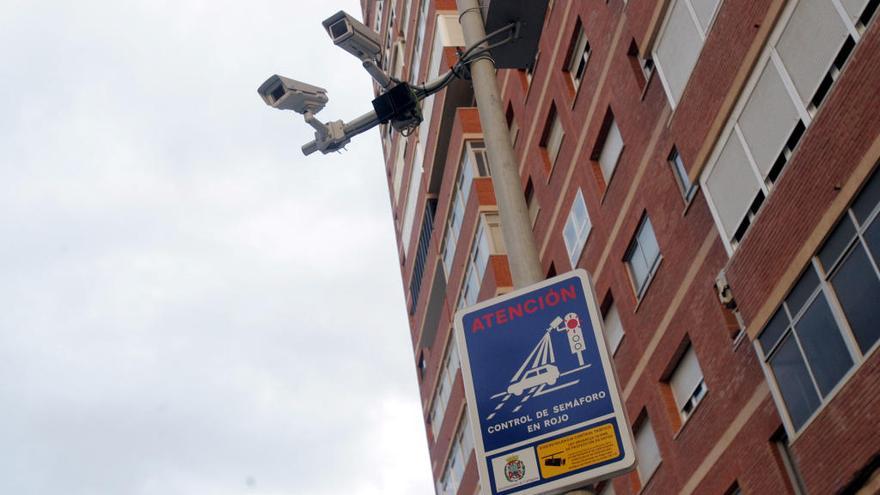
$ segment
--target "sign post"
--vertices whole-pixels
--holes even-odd
[[[601,319],[588,275],[584,270],[576,270],[461,310],[455,315],[455,336],[460,354],[471,427],[474,432],[476,457],[484,494],[554,494],[633,470],[636,461],[631,432],[621,401],[616,378],[601,328]]]

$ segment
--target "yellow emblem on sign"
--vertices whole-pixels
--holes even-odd
[[[589,429],[542,444],[538,445],[537,449],[541,474],[545,478],[550,478],[617,458],[620,454],[620,450],[615,433],[614,426],[610,424],[606,424]]]

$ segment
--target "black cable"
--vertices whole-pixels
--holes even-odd
[[[471,45],[460,57],[463,58],[467,57],[470,53],[481,45],[481,44],[498,35],[509,30],[517,28],[517,23],[511,23],[490,33],[480,40]],[[510,42],[513,39],[512,35],[502,43]]]

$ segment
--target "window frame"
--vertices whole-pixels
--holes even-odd
[[[679,429],[683,427],[692,416],[704,399],[708,392],[708,386],[705,381],[705,374],[699,361],[699,357],[692,343],[688,341],[685,349],[678,358],[666,381],[670,389],[679,415],[680,425]],[[689,363],[693,363],[696,367],[699,374],[699,378],[687,397],[679,397],[676,391],[675,381],[676,374],[684,369],[681,367]],[[692,361],[688,359],[692,357]]]
[[[498,217],[497,213],[482,213],[479,217],[469,252],[465,271],[460,288],[456,308],[460,309],[476,303],[491,256],[499,254],[503,250],[498,244],[499,235],[493,229],[500,229],[500,220],[488,217]]]
[[[690,0],[670,0],[665,8],[663,19],[650,52],[653,63],[653,71],[656,71],[661,81],[665,93],[670,106],[674,112],[678,105],[679,101],[676,101],[672,94],[667,75],[662,66],[661,59],[658,55],[657,49],[669,26],[671,17],[677,2],[685,2],[685,7],[689,14],[689,18],[695,25],[697,33],[701,37],[699,50],[693,67],[691,68],[682,90],[682,96],[683,96],[694,70],[699,62],[702,51],[709,33],[713,27],[724,0],[718,0],[707,26],[704,30]]]
[[[865,33],[859,33],[858,25],[844,15],[840,17],[853,44],[830,86],[825,92],[822,103],[814,110],[810,110],[803,102],[777,50],[777,46],[790,22],[794,13],[803,0],[791,0],[783,9],[751,71],[701,173],[698,181],[706,197],[708,205],[728,256],[732,256],[745,237],[791,160],[827,98]],[[756,161],[741,128],[739,121],[751,99],[764,72],[771,64],[778,74],[799,118],[799,122],[791,132],[780,152],[780,158],[785,157],[781,164],[775,163],[765,176]],[[755,175],[758,192],[746,202],[747,207],[732,235],[728,237],[718,205],[707,182],[729,141],[735,139],[746,155],[746,167]],[[828,73],[837,65],[838,52]]]
[[[607,345],[608,345],[611,356],[614,356],[619,349],[625,337],[626,333],[620,315],[620,310],[613,297],[611,296],[606,308],[602,313],[603,334]],[[616,318],[620,329],[620,336],[613,345],[609,340],[609,335],[607,330],[609,327],[608,322],[608,318],[612,311],[616,314]]]
[[[568,73],[569,80],[575,96],[579,93],[580,88],[583,84],[592,54],[592,48],[583,23],[579,17],[576,22],[574,31],[571,39],[569,51],[564,63],[563,70]]]
[[[677,147],[673,147],[667,159],[667,163],[672,171],[679,189],[686,204],[690,203],[696,194],[699,182],[691,182],[687,170],[680,153]]]
[[[453,178],[453,188],[440,245],[440,257],[447,279],[451,277],[455,255],[459,241],[469,198],[474,179],[489,176],[488,157],[484,141],[480,139],[470,139],[464,143],[455,176]],[[478,163],[482,160],[483,166]]]
[[[650,431],[653,439],[653,444],[656,449],[657,462],[649,473],[645,474],[643,479],[643,473],[640,468],[645,464],[641,462],[637,464],[637,468],[634,472],[640,484],[639,492],[645,487],[653,478],[659,470],[663,463],[663,456],[657,441],[657,436],[650,419],[647,413],[643,413],[641,418],[633,429],[633,441],[638,459],[645,459],[644,453],[640,452],[638,439],[639,435],[643,428],[647,427]]]
[[[753,344],[787,434],[793,441],[808,428],[847,383],[880,348],[880,337],[863,350],[852,327],[833,282],[833,278],[859,246],[868,254],[868,260],[874,271],[874,275],[880,280],[880,253],[874,253],[868,247],[864,234],[869,228],[880,226],[880,200],[860,224],[853,208],[871,181],[880,182],[880,168],[876,168],[869,176],[859,194],[855,195],[842,216],[829,231],[829,236],[812,255],[806,266],[763,328],[754,340]],[[801,323],[801,319],[819,297],[823,297],[829,309],[839,335],[852,362],[848,370],[842,373],[836,384],[824,395],[812,370],[817,364],[812,364],[802,346],[796,326]],[[783,397],[781,388],[770,363],[787,338],[793,338],[818,401],[818,405],[809,414],[800,426],[796,427]],[[855,227],[853,238],[849,239],[838,255],[828,267],[824,266],[820,255],[842,222],[851,222]],[[818,280],[817,284],[792,313],[788,301],[802,279],[810,270]],[[760,339],[781,310],[788,320],[785,328],[766,349]]]
[[[437,381],[431,395],[432,399],[429,405],[429,420],[435,441],[440,433],[448,404],[457,375],[461,367],[460,357],[458,353],[457,345],[454,338],[449,338],[445,350]],[[438,405],[443,407],[438,409]]]
[[[624,261],[627,266],[627,271],[635,293],[637,301],[641,301],[654,278],[663,257],[653,226],[647,213],[644,213],[625,252]],[[631,260],[640,244],[640,237],[643,230],[646,225],[650,226],[654,242],[657,246],[657,255],[649,265],[647,262],[647,257],[644,257],[647,267],[647,271],[644,279],[640,285],[633,270]]]
[[[560,154],[565,137],[565,130],[555,103],[554,101],[550,107],[541,138],[539,142],[539,146],[543,152],[547,173],[551,172],[555,168],[555,164]],[[559,139],[552,139],[557,135]]]
[[[567,217],[562,230],[563,239],[572,268],[576,268],[583,253],[592,230],[592,223],[581,188],[578,188],[574,198],[571,203]],[[567,234],[570,223],[573,227],[575,237],[572,241],[574,244],[570,246]],[[583,222],[578,222],[574,215],[577,210],[576,207],[582,207],[583,213]]]

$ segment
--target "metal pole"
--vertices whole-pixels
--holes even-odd
[[[517,164],[509,135],[509,131],[498,91],[494,62],[487,58],[479,58],[470,63],[470,71],[488,156],[489,166],[501,221],[503,234],[514,285],[518,288],[538,282],[544,278],[521,185]],[[487,36],[478,0],[456,0],[466,46],[471,46]]]
[[[479,58],[470,63],[470,71],[488,156],[490,171],[502,225],[502,230],[514,284],[517,289],[537,282],[544,279],[525,199],[522,191],[518,169],[497,85],[496,69],[492,60],[488,58]],[[456,0],[466,47],[470,46],[487,36],[478,0]],[[568,491],[566,495],[591,495],[593,491],[585,489]]]

